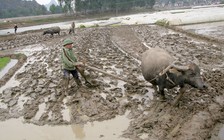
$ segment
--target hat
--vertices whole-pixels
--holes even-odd
[[[73,44],[73,41],[69,39],[65,39],[63,42],[63,46],[70,44]]]

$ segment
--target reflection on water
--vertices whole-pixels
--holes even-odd
[[[126,130],[128,128],[130,121],[126,116],[127,116],[129,112],[126,112],[126,114],[122,116],[117,116],[117,117],[113,119],[100,122],[94,122],[90,123],[90,122],[84,125],[73,125],[72,128],[76,138],[76,140],[127,140],[126,138],[122,138],[121,135],[122,135],[122,131]]]
[[[22,122],[22,118],[18,119],[11,119],[4,122],[0,122],[0,135],[2,140],[125,140],[125,138],[120,137],[123,131],[127,129],[129,125],[130,120],[126,118],[129,112],[126,112],[126,114],[122,116],[117,116],[117,117],[113,119],[100,122],[94,122],[83,125],[51,126],[46,125],[44,126],[38,126],[31,124],[25,124]]]
[[[84,125],[78,125],[80,124],[76,125],[73,125],[72,128],[76,138],[82,140],[85,138],[84,127]]]

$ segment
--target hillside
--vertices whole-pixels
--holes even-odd
[[[44,6],[39,4],[34,0],[27,1],[21,0],[0,0],[0,18],[18,17],[24,16],[39,15],[47,14],[47,10]]]

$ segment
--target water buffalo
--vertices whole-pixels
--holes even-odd
[[[43,32],[43,35],[47,34],[51,34],[53,37],[53,34],[57,34],[60,35],[60,27],[56,26],[58,27],[53,27]]]
[[[166,98],[165,97],[164,90],[165,88],[170,89],[174,87],[179,86],[180,88],[180,92],[173,103],[175,105],[181,97],[186,89],[184,88],[185,84],[187,84],[193,87],[200,89],[204,89],[206,86],[200,75],[200,70],[198,66],[196,64],[192,63],[188,65],[184,66],[177,66],[173,65],[174,59],[173,57],[169,55],[166,51],[160,48],[151,48],[142,54],[142,62],[141,67],[143,76],[146,80],[152,84],[155,91],[156,92],[160,94],[162,99]],[[158,90],[157,88],[158,85]]]

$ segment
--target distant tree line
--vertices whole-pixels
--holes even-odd
[[[61,6],[52,4],[49,9],[52,14],[55,14],[65,12],[65,11]]]
[[[75,9],[75,12],[84,13],[95,13],[108,12],[113,11],[111,12],[118,11],[126,11],[130,10],[135,7],[141,7],[152,8],[155,3],[155,0],[58,0],[60,6],[64,7],[65,11],[68,12],[74,12]]]
[[[125,12],[137,7],[144,8],[152,9],[155,4],[161,6],[175,5],[180,6],[201,5],[215,3],[219,2],[224,4],[224,0],[58,0],[59,4],[60,5],[54,5],[54,4],[50,6],[50,13],[44,5],[41,5],[36,2],[36,0],[0,0],[0,18],[6,18],[23,16],[40,15],[60,13],[79,13],[90,14],[94,13],[115,12]]]
[[[80,13],[96,13],[107,12],[128,11],[132,9],[137,7],[148,8],[153,8],[154,5],[157,4],[157,6],[161,7],[170,5],[175,6],[183,6],[198,5],[202,5],[216,3],[224,3],[224,0],[58,0],[58,1],[64,12],[71,13],[75,12]]]
[[[30,1],[22,0],[0,0],[0,18],[6,18],[15,17],[24,16],[39,15],[43,15],[48,13],[48,12],[45,6],[39,4],[34,0],[28,0]]]

